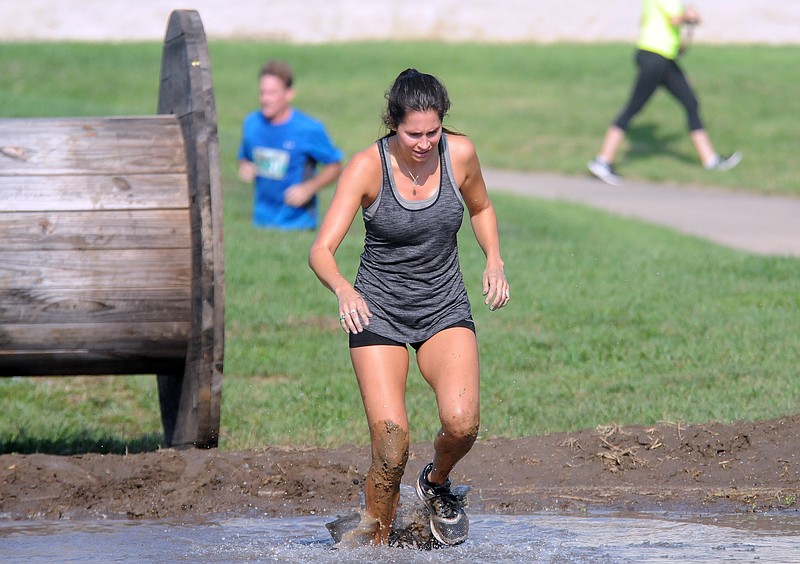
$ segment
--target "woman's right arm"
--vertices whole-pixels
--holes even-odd
[[[380,158],[374,145],[355,155],[341,173],[332,201],[310,250],[308,259],[309,265],[321,282],[337,296],[339,303],[338,315],[345,315],[344,325],[349,332],[359,332],[369,323],[368,319],[371,315],[367,305],[351,284],[340,272],[334,256],[362,205],[368,205],[376,196],[381,180]]]

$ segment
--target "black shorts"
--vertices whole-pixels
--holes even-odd
[[[427,340],[412,343],[404,343],[378,335],[367,330],[365,330],[360,333],[349,333],[349,348],[356,348],[375,345],[385,345],[406,347],[409,344],[417,351]],[[470,329],[474,334],[476,331],[474,321],[470,318],[455,323],[443,329],[448,329],[456,327],[462,327]]]

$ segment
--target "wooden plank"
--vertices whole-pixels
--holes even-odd
[[[0,324],[0,376],[107,374],[144,374],[167,370],[180,369],[184,364],[190,322],[143,323],[126,323],[27,325],[12,325]]]
[[[187,171],[182,138],[177,120],[172,116],[144,116],[138,117],[21,118],[0,119],[0,169],[4,175],[46,175],[93,174],[112,175],[181,173]]]
[[[100,323],[36,325],[12,325],[0,324],[0,376],[104,374],[120,374],[153,373],[164,370],[180,369],[184,362],[190,323]]]
[[[188,209],[177,210],[69,212],[0,213],[0,248],[5,251],[94,250],[180,248],[191,248],[191,239]]]
[[[188,322],[134,323],[117,323],[18,324],[0,323],[0,340],[2,344],[0,351],[0,360],[17,355],[33,354],[37,352],[51,352],[107,351],[120,353],[126,351],[146,356],[148,352],[161,357],[168,354],[184,356],[190,327]]]
[[[190,318],[190,290],[188,286],[173,288],[138,288],[131,290],[85,288],[32,288],[25,290],[11,290],[0,288],[0,323],[7,325],[45,323],[61,324],[76,323],[139,323],[188,322]]]
[[[34,251],[20,252],[0,251],[0,288],[25,290],[47,288],[77,288],[114,289],[125,291],[135,288],[164,288],[191,287],[191,260],[190,251],[185,249],[122,249],[111,252],[97,251]]]
[[[115,210],[142,209],[180,209],[189,207],[188,181],[185,173],[143,174],[112,174],[82,175],[77,173],[58,175],[8,175],[0,166],[0,210],[7,212],[40,211]]]

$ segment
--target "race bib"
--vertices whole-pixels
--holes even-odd
[[[256,147],[253,151],[254,161],[257,167],[257,175],[261,177],[277,180],[283,179],[286,174],[288,168],[290,157],[290,153],[286,151],[278,149],[263,147]]]

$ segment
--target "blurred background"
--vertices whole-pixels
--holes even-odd
[[[562,0],[555,2],[548,0],[410,0],[400,3],[393,0],[244,0],[231,4],[215,0],[131,2],[127,0],[29,0],[25,2],[0,2],[0,41],[25,40],[81,40],[96,41],[161,40],[168,15],[173,9],[194,9],[200,12],[209,39],[251,39],[305,43],[322,43],[373,40],[401,40],[513,42],[565,42],[633,41],[637,32],[639,2],[632,0]],[[696,7],[705,19],[702,33],[697,35],[696,42],[800,44],[800,2],[783,0],[696,0],[688,3]]]

